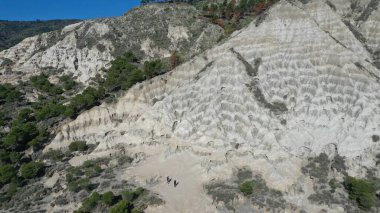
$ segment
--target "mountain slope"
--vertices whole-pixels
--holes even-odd
[[[43,33],[61,29],[66,26],[81,21],[79,20],[62,20],[40,21],[0,21],[0,51],[7,49],[15,45],[23,40],[23,39]]]
[[[190,212],[212,212],[232,210],[227,205],[232,205],[237,212],[264,212],[266,208],[283,211],[332,212],[359,211],[350,202],[342,188],[329,199],[315,202],[310,197],[324,192],[319,186],[329,187],[323,177],[315,178],[307,171],[313,159],[336,163],[340,159],[344,159],[341,165],[343,171],[333,166],[317,173],[326,172],[326,180],[342,180],[346,174],[361,178],[365,177],[367,172],[379,173],[376,156],[380,148],[374,137],[380,134],[380,101],[379,86],[380,70],[376,69],[379,25],[379,7],[375,7],[364,21],[344,16],[350,10],[339,5],[339,1],[288,1],[282,0],[261,17],[242,30],[234,33],[226,42],[209,50],[170,72],[135,86],[114,104],[104,104],[82,114],[74,121],[62,127],[53,141],[46,149],[65,149],[71,141],[82,140],[99,145],[91,154],[75,157],[69,161],[72,165],[79,165],[89,159],[121,153],[125,150],[140,160],[133,167],[123,171],[123,178],[135,182],[160,194],[166,203],[162,206],[148,208],[148,212],[180,212],[186,208]],[[210,195],[207,186],[218,181],[230,181],[224,188],[234,187],[234,174],[242,168],[248,168],[265,181],[267,187],[280,192],[283,205],[277,207],[238,195],[230,200],[224,200]],[[163,178],[169,175],[180,181],[179,188],[169,188]],[[377,1],[368,1],[367,8]],[[271,198],[261,198],[268,202]]]
[[[2,74],[1,82],[15,82],[19,79],[25,80],[32,75],[36,75],[44,71],[50,74],[74,74],[78,81],[89,84],[90,79],[100,72],[101,68],[108,68],[112,60],[130,50],[143,61],[158,58],[167,58],[177,51],[185,61],[217,43],[224,32],[221,28],[198,18],[199,12],[191,6],[184,4],[175,5],[167,4],[153,4],[131,10],[122,17],[88,20],[66,27],[62,30],[44,34],[26,39],[17,45],[7,50],[0,52],[0,70]]]

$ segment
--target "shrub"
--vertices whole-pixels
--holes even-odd
[[[42,144],[46,141],[48,137],[48,133],[43,129],[41,130],[39,130],[39,134],[33,139],[27,144],[35,149],[38,149],[42,147]]]
[[[41,108],[37,110],[36,111],[35,116],[38,121],[46,120],[47,119],[58,116],[63,115],[66,109],[66,107],[60,104],[52,102],[50,102],[46,104]]]
[[[242,183],[239,188],[242,193],[246,196],[251,195],[253,192],[253,182],[251,181],[247,181],[243,183]]]
[[[162,73],[163,64],[162,63],[160,60],[153,60],[148,62],[148,61],[144,63],[144,73],[147,78],[152,78],[161,73]]]
[[[39,135],[39,131],[37,127],[33,122],[21,123],[16,122],[16,123],[12,125],[12,127],[11,131],[7,134],[3,140],[4,145],[9,148],[14,149],[25,148],[28,142],[32,140]]]
[[[19,185],[20,184],[16,182],[18,181],[12,181],[8,188],[6,193],[8,197],[8,198],[12,198],[16,193],[18,189]]]
[[[17,171],[12,165],[8,164],[1,166],[0,167],[0,186],[8,183],[17,175]]]
[[[72,142],[69,146],[69,150],[72,152],[77,151],[86,151],[88,148],[88,146],[87,146],[85,141],[76,141]]]
[[[103,98],[105,93],[103,88],[99,88],[97,89],[93,87],[87,87],[82,93],[77,95],[71,99],[70,103],[67,107],[64,114],[67,116],[74,116],[82,110],[85,109],[89,109],[94,106],[98,105],[100,102],[98,101]]]
[[[80,167],[71,167],[66,171],[68,171],[66,175],[66,179],[69,183],[74,181],[78,179],[84,174],[82,170],[81,171]]]
[[[76,85],[77,87],[77,82],[72,79],[73,77],[70,75],[64,75],[59,78],[59,79],[62,84],[63,84],[63,88],[67,91],[73,89]]]
[[[8,151],[4,149],[0,149],[0,166],[5,165],[3,164],[11,163],[10,158],[10,152],[8,152]]]
[[[21,176],[25,179],[32,179],[37,177],[43,174],[44,168],[44,164],[41,162],[31,162],[29,163],[23,164],[20,169]]]
[[[16,164],[20,163],[21,159],[23,154],[19,152],[11,152],[9,153],[9,157],[10,161],[14,164]]]
[[[137,83],[144,81],[145,79],[143,72],[140,70],[136,69],[132,71],[131,72],[128,79],[127,80],[122,86],[122,89],[126,90],[127,89],[128,89]]]
[[[102,84],[106,89],[106,90],[110,92],[114,92],[120,90],[124,90],[128,89],[132,86],[138,82],[145,80],[144,73],[140,70],[134,65],[131,63],[136,60],[132,53],[127,53],[122,56],[117,58],[112,62],[112,66],[106,72],[106,79]]]
[[[121,192],[122,196],[123,199],[131,202],[132,201],[136,199],[137,198],[135,193],[132,191],[127,189]]]
[[[84,174],[88,177],[93,178],[91,177],[96,177],[100,176],[100,175],[103,171],[103,169],[98,165],[93,165],[93,166],[85,168],[84,170]]]
[[[337,180],[336,179],[332,179],[329,181],[330,191],[332,193],[334,193],[337,187]]]
[[[62,151],[58,150],[54,150],[50,149],[49,151],[45,153],[43,157],[46,159],[49,159],[57,161],[61,160],[64,156],[64,152],[63,154]]]
[[[103,203],[104,203],[109,206],[111,206],[113,203],[115,198],[113,192],[107,192],[102,195],[102,199]]]
[[[121,194],[123,199],[131,202],[135,200],[145,192],[146,191],[142,188],[140,187],[138,188],[134,191],[129,190],[127,189],[123,191],[122,192]]]
[[[32,76],[30,79],[32,86],[43,92],[47,92],[46,93],[55,95],[58,94],[62,94],[63,92],[63,90],[59,87],[53,84],[48,80],[48,76],[44,74],[43,74],[36,76]]]
[[[129,202],[125,200],[121,200],[110,209],[110,213],[129,213],[133,207],[130,203],[131,202]]]
[[[83,201],[82,206],[79,210],[85,212],[92,212],[92,211],[98,204],[101,199],[102,198],[100,194],[96,192],[93,192],[90,197],[87,198]]]
[[[376,191],[373,183],[369,181],[358,179],[349,176],[344,179],[344,186],[347,191],[348,191],[350,199],[356,201],[360,209],[367,210],[371,209],[371,207],[375,205],[375,198],[376,200],[375,191]]]
[[[0,84],[0,104],[12,102],[17,101],[21,101],[22,99],[22,95],[24,95],[13,86],[10,84]]]
[[[69,190],[74,192],[78,192],[82,190],[91,191],[93,187],[93,185],[90,180],[89,178],[84,178],[76,180],[69,182],[68,186]]]

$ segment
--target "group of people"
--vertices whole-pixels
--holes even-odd
[[[167,184],[171,184],[170,183],[172,179],[172,177],[171,179],[168,175],[166,179],[167,180]],[[173,183],[174,183],[174,187],[177,187],[179,183],[177,180],[174,180]]]

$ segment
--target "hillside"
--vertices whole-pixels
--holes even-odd
[[[133,52],[141,61],[168,58],[173,54],[177,53],[183,60],[187,60],[193,56],[211,47],[218,42],[223,35],[223,30],[219,27],[199,18],[199,13],[194,7],[184,4],[177,5],[165,4],[152,4],[141,8],[135,8],[121,17],[88,20],[68,26],[61,30],[28,38],[14,47],[0,52],[0,71],[3,75],[0,82],[15,82],[15,79],[27,79],[31,76],[44,72],[55,73],[73,74],[77,81],[87,84],[99,73],[102,68],[109,68],[111,60],[129,51]]]
[[[68,25],[73,24],[81,20],[61,20],[39,21],[12,21],[0,20],[0,51],[7,49],[15,45],[20,42],[25,38],[41,34],[42,33],[58,30],[60,30],[64,27]]]
[[[0,180],[6,180],[0,191],[0,200],[5,201],[0,212],[72,212],[192,212],[380,212],[380,71],[379,67],[380,35],[380,0],[349,1],[343,0],[280,0],[258,15],[246,26],[224,38],[222,28],[206,18],[196,8],[183,4],[153,4],[140,7],[119,18],[91,20],[72,25],[57,33],[57,41],[48,39],[54,34],[44,34],[30,38],[15,46],[0,53],[0,60],[13,62],[3,65],[4,82],[17,80],[41,73],[48,65],[57,70],[18,83],[16,90],[9,85],[3,87],[0,101],[23,108],[12,121],[4,120],[1,149],[0,167]],[[183,61],[168,72],[157,72],[165,60],[171,61],[172,50],[180,53]],[[81,83],[92,85],[78,95],[79,86],[66,89],[65,83],[70,77],[55,79],[64,74],[73,74]],[[17,99],[17,88],[22,88],[31,103],[23,103]],[[90,77],[104,73],[103,79],[94,80]],[[16,152],[21,150],[24,156],[17,156]],[[50,134],[45,136],[42,126]],[[106,47],[102,52],[99,43]],[[20,163],[19,171],[13,168]],[[34,66],[35,72],[27,69]],[[35,129],[32,124],[37,121]]]

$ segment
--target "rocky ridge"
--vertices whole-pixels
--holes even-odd
[[[187,60],[193,56],[215,45],[223,34],[223,29],[198,18],[199,12],[191,6],[184,4],[175,5],[165,4],[153,4],[131,10],[122,17],[88,20],[68,26],[61,30],[43,34],[28,38],[12,48],[0,52],[0,71],[2,75],[1,82],[16,83],[19,79],[26,80],[31,76],[44,72],[51,74],[72,74],[77,77],[77,81],[87,84],[99,73],[102,68],[108,68],[114,58],[130,50],[143,61],[158,58],[167,58],[176,51],[182,56],[183,60]]]

